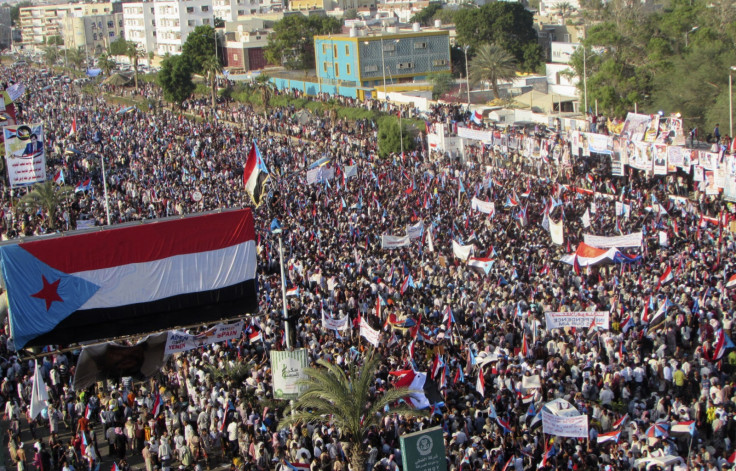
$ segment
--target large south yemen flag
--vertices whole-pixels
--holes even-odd
[[[256,310],[256,252],[253,216],[249,209],[226,212],[50,238],[0,247],[0,263],[8,294],[10,325],[16,348],[54,344],[65,344],[130,335],[232,317]]]

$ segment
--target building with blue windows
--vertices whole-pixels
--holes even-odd
[[[427,80],[428,75],[435,72],[447,72],[451,71],[449,31],[439,29],[419,29],[416,25],[410,30],[401,30],[394,28],[379,32],[367,34],[363,31],[352,30],[347,34],[314,37],[316,71],[320,84],[353,87],[373,88],[382,92],[384,86],[395,89],[396,84],[405,84]]]

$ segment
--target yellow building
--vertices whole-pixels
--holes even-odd
[[[113,9],[112,3],[94,3],[86,4],[82,3],[32,6],[19,8],[19,21],[22,37],[22,47],[27,50],[43,46],[47,37],[62,36],[62,20],[67,17],[79,17],[91,15],[102,15],[112,13]]]

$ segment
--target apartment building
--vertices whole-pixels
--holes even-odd
[[[62,35],[62,23],[65,17],[80,17],[94,15],[103,15],[113,13],[112,2],[91,4],[73,3],[50,5],[42,5],[23,7],[19,9],[19,23],[22,36],[21,47],[25,49],[39,48],[45,44],[46,38],[53,36]]]
[[[112,42],[123,36],[124,29],[122,12],[117,12],[103,15],[93,15],[78,17],[68,16],[62,19],[62,36],[64,39],[64,47],[72,49],[83,48],[89,55],[98,55],[104,52]],[[118,2],[115,6],[121,6]]]
[[[213,0],[214,16],[222,19],[226,22],[235,21],[241,16],[256,14],[261,12],[261,0]]]
[[[160,57],[169,54],[180,54],[188,36],[197,26],[206,25],[214,26],[214,18],[212,0],[185,0],[183,1],[154,1],[156,28],[156,52]]]
[[[133,2],[123,4],[123,13],[124,35],[125,39],[137,43],[140,50],[145,51],[146,56],[151,52],[156,53],[156,26],[154,2]]]

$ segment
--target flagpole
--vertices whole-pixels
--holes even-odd
[[[290,333],[288,316],[286,292],[285,275],[283,257],[282,234],[281,229],[278,229],[279,239],[280,273],[281,271],[281,285],[283,309],[283,317],[285,325],[285,345],[287,350],[291,349]]]

